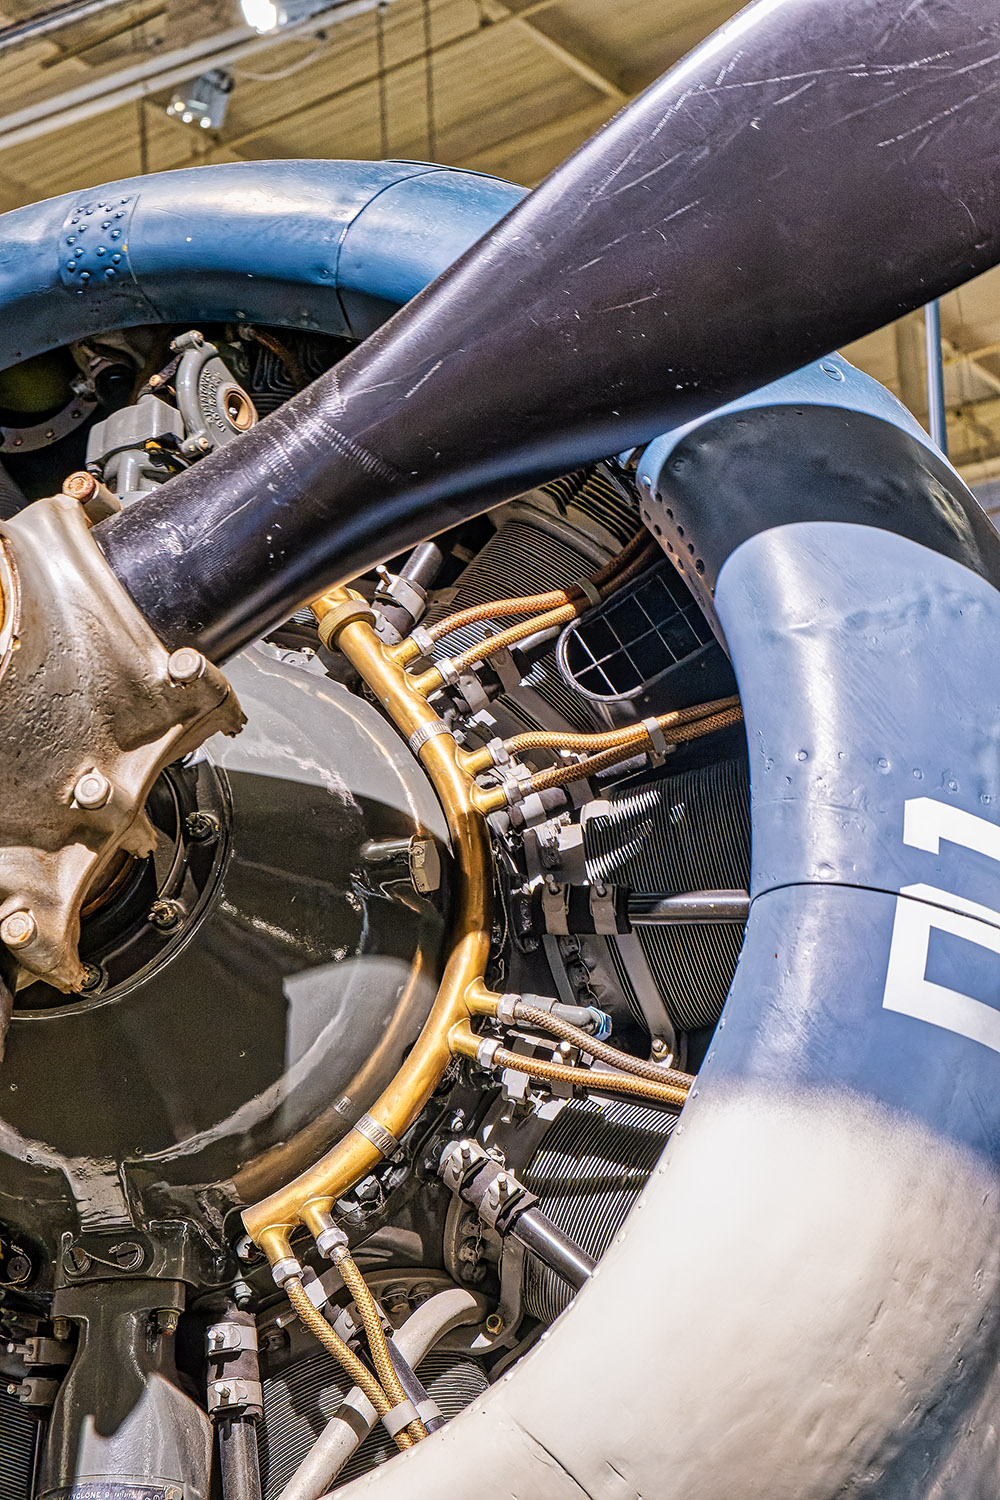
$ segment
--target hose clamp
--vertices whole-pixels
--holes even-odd
[[[486,1158],[486,1153],[478,1141],[469,1137],[449,1143],[441,1155],[438,1169],[439,1175],[448,1187],[456,1194],[460,1193],[462,1185],[467,1177],[479,1169]]]
[[[672,745],[667,741],[661,725],[656,717],[650,717],[641,721],[650,741],[652,753],[651,757],[656,764],[660,764],[673,749]]]
[[[602,596],[598,588],[590,579],[584,578],[575,579],[571,587],[585,596],[591,606],[595,606],[601,603]]]
[[[323,616],[318,625],[318,632],[321,642],[329,649],[334,649],[336,635],[343,626],[354,621],[361,621],[373,627],[375,623],[375,616],[368,604],[363,600],[352,599],[336,604]]]
[[[416,756],[424,744],[434,737],[443,734],[451,734],[451,728],[441,719],[433,719],[418,727],[409,737],[407,743],[412,754]]]
[[[223,1378],[206,1383],[207,1409],[210,1415],[218,1415],[234,1412],[260,1412],[263,1408],[262,1386],[260,1382],[237,1377],[233,1378]]]
[[[392,1408],[382,1416],[381,1420],[390,1437],[395,1437],[397,1433],[414,1421],[419,1419],[417,1409],[411,1400],[407,1399]]]
[[[222,1321],[209,1327],[207,1331],[207,1351],[210,1356],[222,1357],[245,1351],[258,1352],[258,1337],[256,1325],[239,1323],[230,1321]]]
[[[402,1150],[400,1142],[377,1121],[368,1114],[363,1114],[355,1124],[353,1129],[367,1140],[386,1158],[391,1158]]]

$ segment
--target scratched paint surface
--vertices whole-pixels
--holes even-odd
[[[434,284],[328,376],[253,430],[234,455],[219,453],[99,531],[112,563],[165,639],[194,641],[219,658],[323,586],[538,480],[632,445],[865,333],[994,263],[1000,256],[1000,11],[993,0],[924,0],[900,5],[878,0],[759,0],[634,102]],[[185,567],[160,568],[159,540],[179,539]],[[258,539],[281,522],[280,543],[264,556]]]

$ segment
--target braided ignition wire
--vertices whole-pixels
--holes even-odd
[[[596,1039],[581,1029],[544,1010],[521,1001],[514,1006],[515,1020],[545,1031],[572,1044],[600,1061],[648,1081],[666,1084],[687,1090],[693,1080],[690,1076],[678,1070],[670,1069],[631,1055]]]
[[[562,1082],[577,1086],[646,1098],[681,1108],[685,1102],[693,1079],[687,1079],[684,1085],[665,1082],[658,1084],[631,1074],[617,1074],[527,1057],[499,1046],[492,1054],[491,1065],[498,1069],[511,1069],[548,1081]]]
[[[363,1362],[339,1336],[311,1301],[299,1276],[291,1276],[284,1283],[283,1288],[294,1310],[302,1322],[338,1362],[356,1385],[361,1389],[381,1417],[390,1412],[395,1404],[387,1395],[380,1383]],[[400,1431],[393,1436],[397,1446],[401,1451],[413,1447],[413,1440],[408,1430]]]

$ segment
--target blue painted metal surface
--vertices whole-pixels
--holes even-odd
[[[736,550],[721,572],[715,599],[732,651],[748,725],[752,794],[753,899],[745,949],[709,1066],[698,1082],[707,1090],[716,1075],[755,1080],[776,1089],[837,1088],[875,1100],[1000,1165],[1000,662],[994,644],[1000,631],[1000,592],[966,568],[896,534],[834,522],[806,522],[761,533]]]
[[[652,488],[657,473],[667,464],[671,455],[681,442],[709,422],[768,407],[827,406],[878,417],[905,432],[936,452],[935,444],[910,411],[883,385],[852,365],[841,355],[833,353],[791,374],[748,393],[704,415],[669,430],[646,447],[641,457],[638,472],[640,482]]]
[[[445,269],[524,196],[522,189],[483,175],[414,163],[288,161],[219,165],[134,178],[15,210],[0,219],[0,368],[78,338],[140,323],[248,320],[363,338]]]
[[[894,531],[959,562],[993,583],[1000,581],[1000,537],[964,482],[913,416],[883,386],[834,354],[662,435],[645,449],[637,466],[645,519],[709,616],[715,619],[714,592],[720,569],[737,546],[764,530],[801,521],[839,520]]]

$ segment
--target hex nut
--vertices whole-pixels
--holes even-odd
[[[10,949],[15,950],[23,947],[30,943],[37,933],[37,925],[31,911],[26,909],[13,912],[0,922],[0,940]]]
[[[204,674],[206,663],[204,656],[193,647],[179,647],[171,653],[168,660],[168,671],[171,681],[179,685],[188,684],[198,680]]]
[[[110,781],[96,769],[92,769],[80,776],[74,788],[74,799],[79,807],[87,811],[97,810],[106,805],[110,798],[112,790]]]

